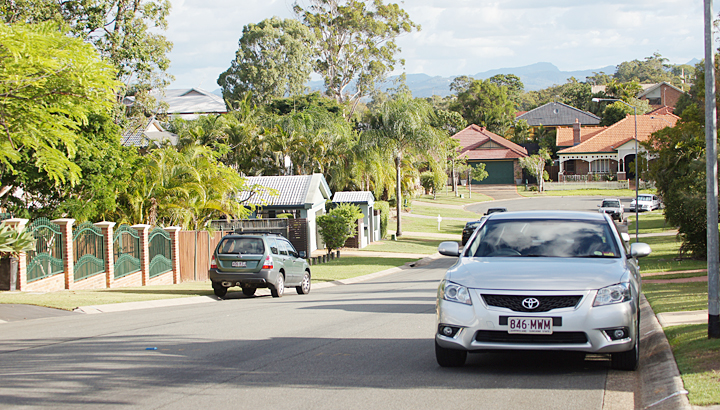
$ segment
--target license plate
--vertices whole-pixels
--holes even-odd
[[[233,267],[246,267],[247,262],[245,261],[233,261],[231,265]]]
[[[533,334],[553,334],[552,324],[553,324],[552,318],[517,317],[510,317],[508,320],[508,333]]]

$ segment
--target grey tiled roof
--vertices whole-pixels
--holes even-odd
[[[601,118],[593,114],[562,103],[555,102],[551,102],[527,112],[517,117],[516,120],[525,119],[530,126],[538,126],[542,125],[547,127],[570,126],[574,124],[577,118],[581,125],[596,125],[600,123]]]
[[[343,191],[341,192],[335,192],[332,201],[336,203],[366,203],[370,204],[374,203],[374,197],[371,191]]]
[[[194,89],[167,89],[162,92],[157,92],[153,95],[160,100],[168,104],[167,114],[226,113],[227,109],[224,101],[221,97],[202,89],[192,88]]]
[[[272,176],[246,177],[246,184],[251,187],[256,186],[268,188],[266,191],[274,190],[277,195],[273,195],[272,192],[254,191],[258,193],[244,192],[240,193],[239,200],[250,199],[242,203],[257,205],[264,207],[295,207],[308,209],[314,205],[321,204],[331,197],[330,189],[322,174],[314,174],[310,175]]]

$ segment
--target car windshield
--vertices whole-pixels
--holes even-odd
[[[263,254],[264,250],[264,246],[262,240],[259,238],[247,238],[243,237],[241,238],[224,238],[218,248],[218,252],[222,254]]]
[[[547,257],[580,258],[590,257],[597,258],[619,258],[620,254],[611,229],[608,224],[603,221],[594,221],[563,219],[528,219],[526,220],[501,220],[489,221],[483,225],[473,242],[466,248],[465,256],[484,257]]]
[[[641,195],[638,197],[639,201],[651,201],[652,199],[652,197],[650,196],[645,196]]]
[[[608,200],[604,200],[602,204],[602,207],[619,207],[620,205],[619,201]]]

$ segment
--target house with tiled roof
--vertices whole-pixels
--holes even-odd
[[[566,175],[580,175],[597,174],[610,175],[617,174],[617,180],[626,180],[628,173],[635,174],[628,168],[628,164],[636,158],[635,143],[635,133],[637,120],[637,142],[647,141],[652,133],[669,126],[673,127],[680,118],[674,114],[661,115],[631,115],[608,127],[593,130],[585,134],[586,138],[582,138],[582,130],[580,130],[578,138],[573,141],[573,146],[558,151],[560,169],[559,180],[563,181]],[[646,151],[638,144],[638,151],[641,156]]]
[[[317,231],[316,216],[325,214],[325,202],[331,198],[331,191],[323,174],[316,173],[311,175],[263,176],[246,177],[246,184],[253,189],[239,194],[239,201],[247,205],[255,205],[255,218],[274,218],[281,214],[291,214],[295,219],[302,218],[307,220],[307,240],[309,247],[308,252],[325,247]]]
[[[584,125],[599,125],[601,118],[589,112],[584,111],[566,104],[555,102],[551,102],[517,116],[516,121],[523,119],[532,127],[537,127],[542,126],[546,128],[554,128],[566,126],[571,126],[577,121]]]
[[[164,130],[164,129],[158,120],[153,117],[148,119],[144,125],[133,131],[124,132],[121,136],[121,145],[136,147],[141,149],[145,149],[152,145],[159,147],[164,144],[177,145],[179,137],[173,133]]]
[[[152,94],[158,101],[167,105],[166,111],[169,116],[174,117],[179,117],[187,120],[196,119],[201,115],[223,114],[228,112],[226,105],[222,97],[205,90],[197,88],[189,89],[168,89],[155,92]]]
[[[342,191],[335,192],[332,201],[333,203],[342,204],[350,204],[357,205],[363,214],[363,218],[358,221],[358,230],[357,235],[346,242],[345,247],[363,248],[371,242],[380,240],[380,217],[379,212],[374,209],[374,203],[375,201],[373,193],[369,191]]]
[[[484,181],[471,181],[477,184],[519,184],[522,177],[522,168],[518,160],[529,155],[525,148],[489,131],[485,128],[472,124],[451,137],[460,142],[459,158],[467,160],[468,164],[475,166],[480,163],[484,163],[488,176]]]
[[[665,82],[660,82],[662,83],[654,84],[641,92],[637,97],[642,100],[647,100],[652,109],[658,109],[664,107],[675,107],[680,97],[684,92],[680,88],[676,87],[669,83]]]

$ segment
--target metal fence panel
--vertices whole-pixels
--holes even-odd
[[[74,280],[80,280],[105,272],[105,251],[102,230],[98,227],[94,226],[91,222],[83,222],[77,227],[73,233],[74,263]]]
[[[27,281],[31,282],[55,275],[64,272],[63,255],[63,241],[61,228],[47,218],[38,218],[29,225],[27,229],[33,236],[36,240],[35,250],[26,253],[27,263]]]
[[[140,238],[138,232],[129,226],[122,224],[114,233],[113,244],[114,258],[115,262],[114,275],[115,279],[123,277],[138,271],[141,269],[140,252]]]
[[[164,229],[155,227],[150,233],[148,238],[149,246],[149,277],[154,277],[172,270],[172,257],[171,240],[169,235]]]

